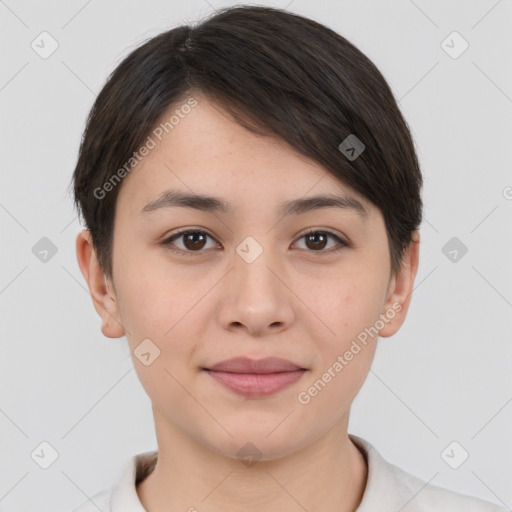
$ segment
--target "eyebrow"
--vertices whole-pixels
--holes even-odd
[[[141,210],[140,214],[145,214],[157,210],[166,208],[179,207],[191,208],[207,212],[233,213],[233,207],[225,201],[219,198],[211,196],[185,192],[177,190],[167,190],[160,195],[157,199],[149,203]],[[282,202],[279,206],[278,211],[278,215],[283,216],[294,215],[325,208],[338,208],[352,211],[363,219],[368,218],[368,213],[366,209],[360,201],[353,197],[346,195],[341,196],[328,194],[324,194],[292,200]]]

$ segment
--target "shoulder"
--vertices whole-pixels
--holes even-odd
[[[98,493],[92,497],[73,511],[74,512],[111,512],[111,499],[113,488],[108,488]]]
[[[145,510],[140,502],[136,487],[138,482],[144,478],[154,467],[158,454],[157,450],[135,454],[125,461],[124,469],[121,470],[121,475],[116,484],[99,492],[78,507],[72,512],[144,512]]]
[[[395,474],[396,478],[411,494],[411,501],[404,507],[403,512],[474,512],[510,512],[504,508],[484,500],[457,492],[435,485],[427,483],[395,466],[391,465]]]
[[[365,456],[368,464],[368,479],[361,503],[356,512],[393,511],[399,510],[403,512],[511,512],[504,508],[484,500],[466,495],[428,483],[392,464],[383,458],[371,443],[362,438],[349,434],[350,438]]]

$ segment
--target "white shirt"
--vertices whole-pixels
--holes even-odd
[[[426,483],[420,479],[387,462],[369,442],[350,433],[349,438],[359,447],[366,457],[368,466],[368,479],[361,503],[355,512],[512,512],[486,501]],[[146,512],[138,497],[135,484],[137,472],[143,462],[155,457],[157,450],[132,456],[125,468],[120,481],[115,485],[92,496],[93,503],[88,501],[80,506],[75,512]]]

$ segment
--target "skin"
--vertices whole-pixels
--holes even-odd
[[[367,480],[366,460],[347,434],[350,405],[367,377],[379,337],[369,338],[367,345],[306,405],[296,398],[323,375],[364,329],[371,326],[396,303],[403,307],[379,332],[380,337],[392,336],[405,321],[418,264],[419,236],[416,231],[397,275],[391,275],[388,241],[381,211],[373,204],[280,140],[255,135],[237,124],[221,107],[194,93],[199,103],[122,181],[116,208],[113,249],[113,280],[107,279],[99,266],[88,229],[79,233],[76,243],[78,263],[88,285],[105,337],[116,338],[126,335],[136,372],[152,403],[159,454],[154,472],[136,488],[142,504],[149,512],[174,510],[227,511],[354,511],[360,503]],[[227,389],[200,369],[235,356],[262,357],[277,356],[290,360],[309,370],[297,382],[267,398],[246,398]],[[349,209],[327,208],[286,217],[277,215],[277,205],[284,200],[333,192],[358,198],[369,212],[366,221]],[[142,208],[169,188],[217,196],[233,205],[233,214],[174,207],[141,214]],[[352,244],[333,254],[339,243],[334,237],[308,244],[303,234],[308,228],[326,229]],[[264,250],[256,260],[248,264],[235,250],[248,235],[254,238]],[[143,365],[133,351],[148,337],[161,353],[149,366]],[[165,246],[158,244],[179,229],[191,227],[209,234],[202,244],[182,236]],[[250,440],[263,456],[249,468],[237,458],[237,451]],[[173,253],[169,247],[185,250],[192,254]]]

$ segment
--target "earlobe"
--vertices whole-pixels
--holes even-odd
[[[384,326],[379,332],[379,337],[389,337],[396,333],[402,325],[404,323],[411,300],[414,283],[419,264],[419,254],[420,236],[417,230],[413,232],[410,245],[404,253],[401,266],[396,275],[392,278],[384,308],[382,314],[387,318]]]
[[[109,281],[99,264],[93,244],[91,234],[89,230],[84,230],[78,234],[76,241],[76,251],[78,263],[81,271],[87,283],[95,309],[102,319],[101,331],[106,337],[113,338],[118,338],[126,334],[121,322],[117,299],[114,293],[109,290]]]

